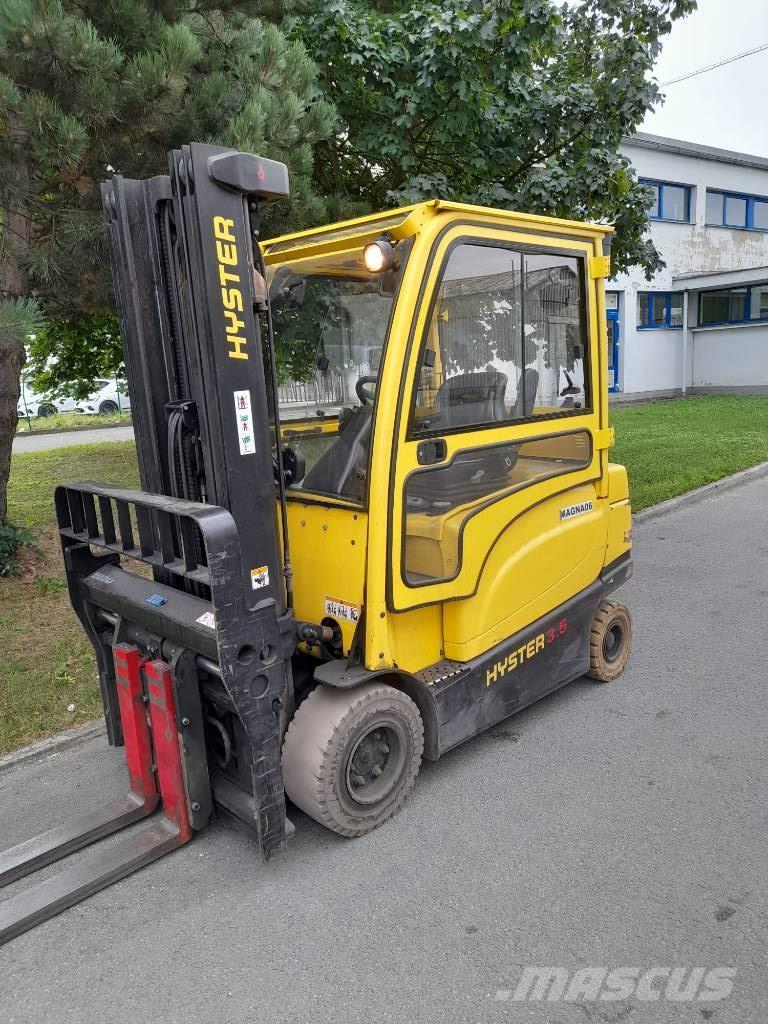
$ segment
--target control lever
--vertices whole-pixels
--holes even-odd
[[[559,392],[559,397],[571,396],[576,395],[581,393],[581,388],[575,385],[570,375],[567,370],[563,370],[563,372],[567,382],[566,387]]]

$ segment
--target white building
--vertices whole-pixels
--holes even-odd
[[[667,267],[648,282],[639,267],[607,283],[609,361],[613,370],[613,390],[629,399],[719,392],[768,393],[768,159],[640,133],[623,143],[622,151],[631,161],[639,178],[656,191],[649,217],[650,234]]]

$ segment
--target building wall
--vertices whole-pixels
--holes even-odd
[[[683,378],[683,359],[681,330],[657,330],[639,332],[631,345],[625,344],[624,377],[623,391],[654,392],[682,388]]]
[[[667,266],[649,281],[638,267],[606,284],[608,290],[619,291],[620,326],[619,389],[626,394],[668,393],[688,387],[768,386],[768,324],[697,329],[698,311],[698,291],[689,292],[689,333],[686,347],[682,329],[637,329],[637,292],[683,291],[686,276],[722,273],[768,266],[768,232],[706,225],[706,188],[768,197],[768,170],[660,151],[626,143],[621,147],[640,177],[691,186],[691,224],[649,220],[649,232]],[[683,364],[687,346],[687,369]]]
[[[693,340],[691,348],[691,383],[693,387],[768,387],[768,324],[758,326],[721,327],[692,331]]]
[[[657,179],[693,186],[691,224],[681,224],[663,221],[650,221],[650,235],[667,263],[666,270],[655,278],[651,287],[667,287],[673,277],[727,271],[768,264],[768,233],[706,225],[706,187],[768,197],[768,171],[665,153],[626,144],[621,149],[631,161],[639,177]],[[641,271],[632,277],[645,281]]]

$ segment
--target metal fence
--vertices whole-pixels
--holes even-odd
[[[342,404],[348,400],[346,374],[342,372],[319,373],[319,371],[314,373],[310,380],[303,382],[292,380],[285,381],[278,389],[280,406],[301,405],[324,406]]]

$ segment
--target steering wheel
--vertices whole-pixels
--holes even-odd
[[[372,405],[375,397],[365,388],[369,385],[377,384],[377,376],[371,375],[367,375],[359,377],[355,384],[355,392],[362,405]]]

